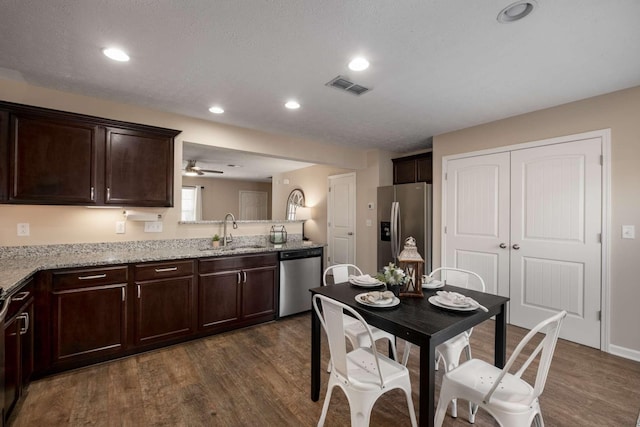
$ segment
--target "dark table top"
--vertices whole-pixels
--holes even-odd
[[[320,294],[341,302],[357,310],[368,323],[383,329],[399,337],[418,345],[424,344],[427,340],[431,340],[433,345],[437,345],[458,334],[500,313],[509,298],[477,291],[447,285],[443,288],[433,290],[423,289],[424,298],[410,297],[402,297],[399,305],[391,308],[373,308],[360,304],[355,300],[355,296],[368,290],[344,283],[313,288],[310,292]],[[456,311],[444,309],[433,305],[428,302],[428,298],[440,290],[455,291],[471,297],[484,306],[488,308],[489,312],[485,312],[479,309],[472,311]]]

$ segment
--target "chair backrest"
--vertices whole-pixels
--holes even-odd
[[[375,342],[372,335],[371,329],[364,319],[354,310],[346,305],[337,301],[321,295],[315,294],[312,300],[314,309],[319,318],[327,336],[333,366],[332,373],[342,376],[344,380],[349,381],[347,366],[347,353],[343,318],[344,310],[348,312],[354,317],[362,323],[369,335],[370,342]],[[379,358],[375,345],[370,348],[375,358],[376,368],[380,382],[380,387],[383,387],[384,379],[379,364]],[[321,301],[322,310],[320,310],[319,301]]]
[[[474,285],[473,289],[479,290],[483,292],[486,290],[485,282],[479,274],[468,270],[450,267],[441,267],[433,270],[429,275],[430,277],[434,277],[434,275],[439,274],[441,280],[447,284],[460,287],[469,288],[470,282],[470,278],[473,278]]]
[[[514,364],[525,347],[539,332],[546,334],[537,346],[529,355],[527,359],[513,376],[520,378],[534,360],[540,355],[540,360],[538,365],[533,394],[531,400],[532,401],[539,397],[544,389],[551,362],[558,338],[562,321],[566,316],[567,312],[563,310],[535,326],[520,342],[508,360],[500,375],[496,380],[493,386],[484,398],[485,402],[489,402],[495,390],[502,379]]]
[[[327,276],[332,274],[333,278],[333,283],[340,283],[347,282],[350,274],[358,275],[362,275],[362,270],[353,264],[336,264],[326,268],[323,274],[323,286],[327,286]]]

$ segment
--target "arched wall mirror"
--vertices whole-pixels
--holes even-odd
[[[286,213],[287,211],[287,220],[296,220],[296,211],[297,207],[301,206],[305,206],[305,200],[303,191],[299,189],[295,189],[291,191],[291,192],[287,200]]]

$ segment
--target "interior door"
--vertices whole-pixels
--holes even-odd
[[[446,230],[445,261],[442,266],[461,268],[476,272],[485,280],[486,292],[509,296],[509,222],[510,156],[508,152],[494,154],[451,160],[447,163],[446,188]]]
[[[579,343],[600,348],[601,275],[602,191],[601,138],[592,138],[485,155],[449,160],[446,165],[445,190],[446,194],[443,266],[458,267],[477,272],[485,280],[487,291],[510,297],[509,322],[529,329],[558,310],[566,309],[568,313],[561,330],[561,337]]]
[[[328,265],[347,263],[355,264],[355,215],[356,185],[355,174],[350,173],[348,174],[329,176],[328,208],[328,252]]]
[[[268,196],[267,192],[257,191],[247,191],[241,190],[239,193],[239,210],[240,214],[239,219],[244,220],[265,220],[269,219],[267,212],[267,202]]]
[[[600,161],[602,150],[599,138],[514,151],[511,155],[512,181],[511,204],[511,296],[510,320],[512,324],[530,328],[554,312],[565,309],[568,313],[561,330],[561,336],[589,346],[600,348],[601,260],[602,167]]]

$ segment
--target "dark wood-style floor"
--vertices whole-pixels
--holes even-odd
[[[194,341],[163,349],[54,376],[33,382],[27,390],[26,397],[9,422],[15,426],[315,426],[323,403],[310,401],[310,314],[304,314],[275,322]],[[558,344],[541,404],[546,426],[634,426],[640,409],[640,363],[609,355],[596,350],[561,340]],[[391,426],[410,425],[406,404],[402,392],[395,390],[382,396],[373,408],[371,426]],[[493,361],[493,323],[489,321],[473,330],[472,343],[474,357]],[[344,395],[337,388],[333,395],[326,426],[349,426],[349,407]],[[414,347],[409,364],[417,412],[419,350]],[[459,419],[446,417],[444,426],[467,426],[467,404],[459,402]],[[508,330],[508,356],[526,331],[510,326]],[[498,425],[485,413],[479,412],[475,425],[479,427]],[[323,366],[329,360],[326,341],[323,346]],[[321,396],[326,392],[326,373]],[[442,374],[441,370],[437,375],[438,388]]]

